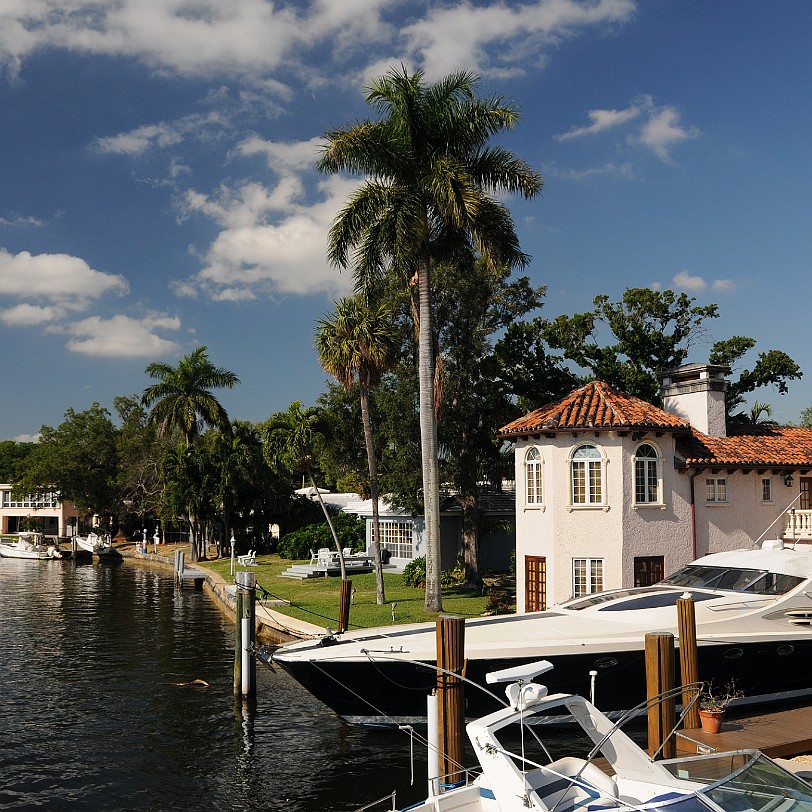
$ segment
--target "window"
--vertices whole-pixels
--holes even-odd
[[[707,496],[707,502],[712,503],[725,503],[728,501],[727,494],[727,487],[726,478],[722,477],[711,477],[706,478]]]
[[[59,508],[60,504],[60,494],[57,492],[47,492],[31,494],[26,495],[21,498],[12,498],[12,492],[8,490],[0,492],[2,500],[2,507],[9,508],[53,509]]]
[[[409,520],[400,521],[392,520],[380,520],[381,547],[389,551],[393,558],[413,559],[413,522]]]
[[[654,504],[659,503],[659,456],[657,450],[650,444],[645,443],[638,447],[634,460],[635,478],[635,504]]]
[[[525,500],[527,505],[541,505],[543,500],[542,479],[542,464],[541,455],[537,447],[530,447],[525,454],[525,479],[526,485]]]
[[[571,463],[572,493],[572,505],[594,505],[603,504],[603,462],[601,453],[595,446],[589,445],[579,446],[573,454]]]
[[[575,558],[573,561],[573,597],[575,598],[601,591],[603,590],[603,559]]]
[[[648,586],[660,582],[664,577],[664,556],[634,557],[634,587],[641,587]]]
[[[771,478],[762,478],[761,482],[762,488],[762,502],[772,502],[772,482]]]

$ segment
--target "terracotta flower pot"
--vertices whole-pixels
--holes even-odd
[[[715,734],[720,732],[725,714],[725,710],[708,710],[700,709],[699,713],[702,730],[707,733]]]

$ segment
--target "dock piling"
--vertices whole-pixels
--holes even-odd
[[[437,618],[436,624],[438,713],[439,752],[440,780],[452,784],[462,776],[464,759],[463,752],[465,709],[464,696],[464,684],[460,677],[464,670],[464,640],[465,620],[461,617],[441,617]]]
[[[256,632],[255,598],[256,594],[256,576],[254,572],[240,571],[235,574],[236,592],[235,655],[234,666],[234,694],[246,697],[256,696],[256,661],[254,655]]]
[[[645,657],[647,698],[651,703],[648,709],[648,751],[650,756],[665,759],[676,757],[675,737],[671,734],[675,727],[675,699],[673,694],[674,682],[674,635],[669,633],[650,633],[645,635]],[[654,703],[650,700],[671,691],[669,698]]]

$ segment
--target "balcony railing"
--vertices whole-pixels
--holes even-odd
[[[807,510],[791,509],[785,516],[786,520],[784,534],[784,538],[789,539],[812,539],[812,510]]]

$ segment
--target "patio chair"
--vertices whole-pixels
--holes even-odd
[[[238,556],[237,558],[239,565],[244,566],[256,566],[256,553],[253,549],[246,554]]]
[[[310,552],[310,556],[309,565],[315,565],[318,561],[318,554],[316,553],[311,549],[308,551]]]

